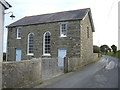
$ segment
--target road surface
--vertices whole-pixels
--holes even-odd
[[[118,88],[118,60],[119,59],[115,58],[109,56],[105,56],[101,58],[98,62],[90,64],[74,72],[72,72],[65,74],[62,75],[46,81],[42,84],[38,86],[34,87],[37,88]]]

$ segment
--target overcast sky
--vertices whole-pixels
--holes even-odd
[[[100,46],[104,44],[106,44],[110,46],[114,44],[118,46],[118,1],[120,1],[120,0],[7,0],[5,1],[9,2],[12,6],[13,7],[5,11],[6,13],[10,11],[14,12],[15,17],[16,15],[15,19],[12,20],[9,16],[11,15],[9,14],[5,14],[5,26],[9,25],[9,24],[26,16],[36,15],[48,13],[51,13],[63,11],[74,10],[84,8],[91,8],[92,15],[95,28],[95,31],[93,35],[93,44],[96,45]],[[6,38],[7,34],[6,32],[7,30],[5,28],[4,41],[4,51],[6,51]]]

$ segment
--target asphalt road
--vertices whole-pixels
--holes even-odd
[[[72,72],[65,74],[62,75],[46,81],[42,84],[34,88],[118,88],[118,60],[119,59],[108,56],[105,56],[101,58],[102,59],[98,61],[98,62],[90,64],[74,72]]]

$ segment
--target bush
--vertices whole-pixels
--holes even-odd
[[[109,46],[107,45],[101,45],[100,47],[100,51],[106,53],[110,52],[109,51]]]
[[[120,58],[120,50],[117,51],[118,55],[119,60]]]
[[[117,46],[113,45],[111,47],[114,53],[118,52],[117,51]]]
[[[100,48],[98,46],[94,45],[93,48],[93,53],[100,53]]]

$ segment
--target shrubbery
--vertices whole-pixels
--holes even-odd
[[[96,45],[94,45],[93,48],[93,53],[99,53],[100,52],[100,48]]]

